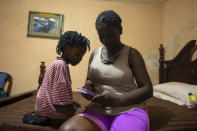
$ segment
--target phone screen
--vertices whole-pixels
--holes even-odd
[[[84,88],[77,88],[78,91],[82,93],[93,97],[94,95],[95,97],[95,94],[88,90]]]

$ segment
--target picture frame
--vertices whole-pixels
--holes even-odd
[[[63,28],[63,19],[64,15],[62,14],[49,13],[41,12],[29,11],[28,28],[27,33],[27,37],[33,37],[48,38],[52,38],[57,39],[61,36]]]

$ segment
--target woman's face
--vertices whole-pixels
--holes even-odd
[[[120,34],[120,29],[116,27],[107,25],[106,24],[100,23],[99,25],[98,23],[96,27],[97,31],[97,32],[99,36],[99,38],[101,42],[106,48],[111,49],[115,48],[118,44],[118,46],[121,44],[120,39],[121,32]]]

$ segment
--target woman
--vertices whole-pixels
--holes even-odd
[[[121,19],[118,14],[111,10],[103,11],[97,18],[96,23],[96,29],[101,42],[104,46],[95,50],[90,57],[88,73],[86,83],[84,87],[85,88],[95,93],[97,95],[92,98],[86,95],[82,95],[88,99],[92,102],[86,107],[86,111],[80,114],[74,116],[63,124],[61,126],[58,131],[126,131],[149,131],[149,122],[148,115],[146,111],[146,107],[144,101],[151,97],[153,93],[152,84],[149,76],[146,69],[144,61],[140,53],[135,49],[126,45],[121,42],[120,37],[122,33]]]

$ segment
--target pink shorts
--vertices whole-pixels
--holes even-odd
[[[149,118],[146,110],[144,109],[136,109],[131,111],[122,113],[118,115],[112,116],[108,116],[100,114],[96,112],[90,111],[86,111],[83,113],[77,115],[79,115],[88,119],[92,121],[100,127],[101,131],[149,131]]]

